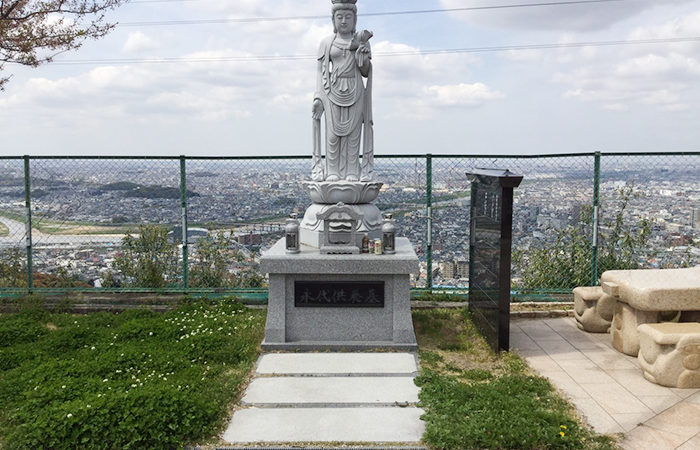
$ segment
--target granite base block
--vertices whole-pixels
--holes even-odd
[[[410,310],[410,273],[418,273],[418,261],[414,251],[407,239],[397,239],[397,253],[393,255],[323,255],[316,250],[304,247],[299,255],[289,255],[285,253],[283,239],[262,257],[262,271],[269,273],[269,289],[268,312],[263,350],[270,351],[287,350],[292,351],[335,350],[359,351],[375,349],[415,351],[417,346]],[[309,303],[301,300],[302,294],[294,291],[310,284],[322,287],[323,295],[317,291],[311,296],[315,299]],[[377,291],[377,299],[372,293],[372,302],[366,299],[367,286],[382,286]]]

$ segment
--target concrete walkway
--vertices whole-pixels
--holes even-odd
[[[337,443],[418,444],[426,427],[420,418],[424,411],[416,407],[419,390],[413,381],[418,371],[415,353],[272,353],[262,355],[258,362],[254,378],[241,401],[243,408],[235,412],[229,426],[223,436],[223,440],[233,445],[252,444]]]
[[[572,402],[597,432],[606,434],[626,433],[622,446],[627,449],[700,449],[700,390],[668,388],[651,383],[644,378],[637,359],[618,352],[611,347],[611,338],[609,334],[593,334],[580,331],[571,317],[540,320],[515,320],[511,322],[511,347],[537,371],[570,398]]]

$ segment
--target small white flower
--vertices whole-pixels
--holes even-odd
[[[97,347],[93,346],[92,345],[91,350],[95,350],[96,348]]]
[[[106,382],[108,382],[108,379],[103,379],[103,383]]]
[[[68,415],[67,413],[67,418],[72,418],[73,416],[70,412]]]
[[[60,388],[65,389],[66,387],[66,385],[62,385],[62,387]]]

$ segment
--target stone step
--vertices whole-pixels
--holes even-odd
[[[426,426],[419,418],[425,411],[414,407],[382,407],[378,408],[364,407],[362,408],[253,408],[243,409],[235,412],[231,423],[223,436],[223,440],[232,444],[260,443],[331,442],[347,442],[418,443],[421,439]]]
[[[417,403],[419,390],[415,384],[412,376],[399,377],[286,377],[260,378],[254,379],[248,388],[242,400],[242,405],[252,405],[269,407],[302,406],[314,406],[381,405],[386,406],[399,405],[404,406]]]
[[[256,375],[321,376],[337,376],[341,375],[350,376],[375,375],[416,375],[418,370],[417,366],[416,355],[412,353],[299,353],[295,354],[285,353],[273,353],[264,355],[259,359]]]

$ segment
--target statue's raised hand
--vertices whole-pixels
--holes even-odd
[[[315,99],[313,103],[312,110],[312,118],[315,120],[320,120],[324,111],[324,107],[322,101],[319,99]]]
[[[353,41],[353,47],[357,48],[355,55],[356,61],[358,66],[362,68],[366,66],[371,58],[371,49],[369,44],[369,40],[373,37],[373,33],[367,30],[363,30],[355,34]]]

